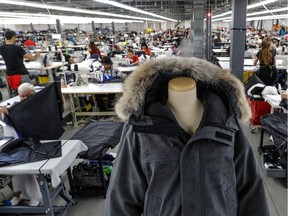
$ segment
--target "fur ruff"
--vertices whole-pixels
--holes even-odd
[[[251,116],[251,110],[246,99],[243,83],[228,71],[224,70],[213,64],[205,60],[192,57],[191,58],[175,57],[166,57],[161,59],[151,60],[146,62],[140,66],[125,79],[124,84],[124,91],[122,96],[116,104],[115,109],[118,116],[124,121],[128,120],[131,114],[135,111],[139,109],[145,98],[146,89],[152,84],[151,77],[153,74],[159,71],[171,71],[176,76],[186,75],[189,74],[193,79],[211,84],[217,84],[225,82],[229,84],[234,89],[237,100],[237,104],[240,110],[239,121],[247,121]]]

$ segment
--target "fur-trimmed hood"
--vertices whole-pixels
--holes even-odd
[[[234,110],[239,120],[244,121],[248,120],[251,115],[251,111],[245,96],[243,83],[228,71],[224,70],[213,64],[205,60],[192,57],[191,58],[175,57],[166,57],[161,59],[151,60],[146,62],[140,66],[132,73],[127,77],[124,83],[124,91],[122,96],[116,104],[115,109],[118,116],[124,121],[128,120],[132,113],[139,110],[145,100],[146,91],[152,84],[155,79],[156,73],[169,72],[169,76],[179,77],[180,76],[192,77],[197,82],[201,82],[211,86],[216,85],[223,86],[224,89],[231,95],[230,100]]]

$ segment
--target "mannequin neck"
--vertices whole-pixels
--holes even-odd
[[[190,86],[188,89],[184,87],[183,91],[180,91],[179,90],[174,88],[175,87],[174,82],[172,89],[169,83],[168,96],[167,105],[168,105],[175,117],[178,123],[187,133],[192,134],[194,133],[199,126],[203,113],[203,107],[201,102],[197,97],[196,83],[194,86]],[[180,90],[183,84],[179,83]],[[192,78],[188,78],[186,79],[190,79]],[[176,82],[176,86],[178,85]],[[194,79],[193,82],[195,83]]]

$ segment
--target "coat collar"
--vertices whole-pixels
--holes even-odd
[[[248,120],[251,115],[251,111],[245,96],[244,89],[242,82],[234,76],[228,71],[224,70],[213,64],[204,60],[193,58],[171,57],[161,58],[162,59],[151,60],[146,62],[140,66],[131,74],[127,77],[124,83],[124,91],[122,96],[116,104],[115,108],[116,112],[121,119],[125,121],[129,119],[132,113],[139,113],[149,98],[147,92],[151,94],[159,94],[159,92],[147,91],[154,85],[155,87],[155,81],[159,81],[159,77],[170,79],[175,77],[184,76],[190,77],[196,80],[197,84],[200,83],[207,86],[215,86],[222,91],[230,102],[231,108],[239,120],[244,121]]]

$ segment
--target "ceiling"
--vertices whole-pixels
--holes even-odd
[[[189,20],[192,16],[192,10],[202,10],[204,14],[207,9],[211,9],[213,15],[221,14],[224,12],[231,10],[231,0],[172,0],[168,1],[162,0],[117,0],[117,2],[150,12],[176,20]],[[159,19],[148,15],[141,14],[128,10],[106,4],[101,3],[90,0],[29,0],[26,2],[32,2],[42,4],[53,5],[65,7],[83,9],[108,13],[112,13],[125,15],[129,15],[135,17],[139,17]],[[63,15],[92,16],[91,14],[87,15],[78,13],[76,14],[72,11],[65,12],[57,10],[50,9],[49,12],[45,9],[41,9],[24,6],[4,4],[2,4],[0,0],[0,11],[13,12],[17,12],[42,13],[46,14],[50,13],[56,15]],[[266,6],[269,10],[283,7],[287,7],[287,0],[280,0]],[[249,13],[265,9],[262,7],[249,10]],[[262,1],[260,0],[248,0],[248,5]],[[93,17],[104,17],[101,15],[93,15]],[[104,16],[106,18],[116,18],[112,16]],[[287,14],[287,10],[280,13]],[[18,2],[24,1],[22,0]]]

